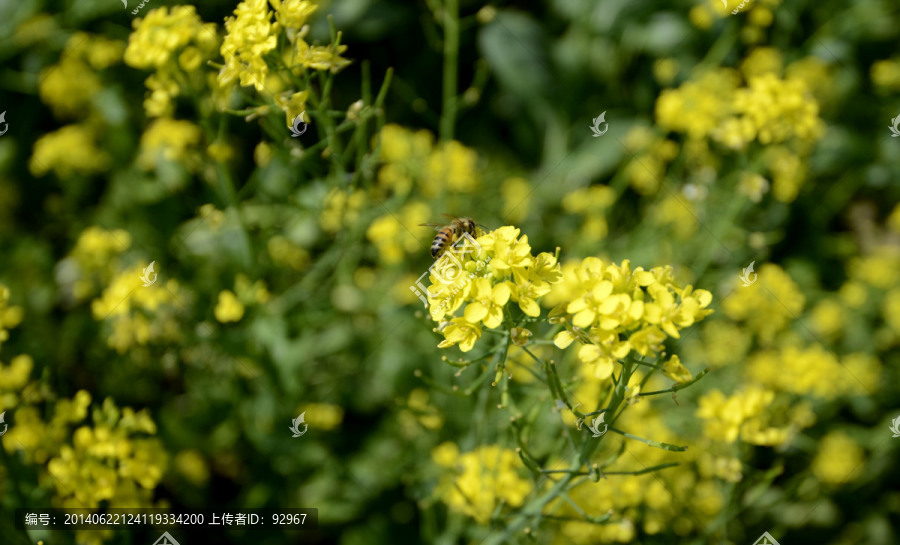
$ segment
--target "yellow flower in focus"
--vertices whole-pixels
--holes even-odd
[[[307,68],[311,68],[317,70],[330,70],[332,73],[336,73],[350,64],[351,61],[339,56],[347,50],[347,45],[332,46],[310,46],[302,39],[298,39],[296,45],[296,57],[293,61]]]
[[[306,0],[269,0],[276,11],[275,18],[284,28],[301,29],[306,22],[309,16],[316,11],[318,7],[314,2]]]
[[[818,479],[829,485],[837,485],[849,483],[863,472],[865,459],[865,452],[858,443],[845,433],[840,431],[832,431],[822,438],[816,456],[811,465],[812,472]]]
[[[277,26],[271,22],[271,13],[268,9],[267,0],[244,0],[234,11],[235,17],[228,17],[225,21],[226,35],[220,49],[225,62],[218,76],[219,85],[226,85],[239,77],[241,86],[253,86],[259,93],[266,89],[264,85],[268,74],[268,67],[263,57],[277,46]]]
[[[492,286],[490,281],[486,278],[478,278],[473,281],[472,288],[469,294],[471,301],[466,307],[464,314],[465,320],[473,324],[483,322],[484,326],[491,329],[496,328],[503,322],[503,309],[511,295],[510,286],[507,282]]]
[[[130,67],[146,69],[151,68],[158,69],[175,62],[176,54],[194,39],[208,47],[210,41],[216,40],[216,25],[212,23],[204,24],[200,23],[194,7],[190,5],[168,7],[165,6],[150,10],[141,18],[133,20],[132,25],[134,30],[129,37],[129,42],[124,54],[124,60]]]
[[[228,290],[223,290],[219,295],[218,302],[215,308],[214,313],[217,320],[222,323],[233,322],[239,321],[243,316],[245,308],[243,304],[238,299],[232,291]]]
[[[474,343],[481,337],[482,329],[479,325],[470,323],[464,318],[453,318],[450,323],[442,331],[445,339],[438,344],[438,347],[444,348],[459,344],[461,351],[468,352],[474,347]]]
[[[301,114],[305,114],[301,119],[306,123],[310,123],[309,115],[305,113],[306,107],[306,103],[308,96],[308,91],[300,91],[302,92],[287,93],[291,95],[287,98],[281,94],[275,96],[275,103],[284,111],[286,120],[286,127],[291,127],[295,118]]]
[[[533,261],[527,235],[518,238],[520,229],[509,226],[503,226],[479,238],[478,243],[482,246],[482,250],[492,257],[491,264],[491,269],[500,274],[508,274],[515,269],[523,269],[532,265]]]
[[[95,133],[88,125],[68,125],[58,130],[47,133],[35,141],[33,153],[29,161],[29,171],[35,176],[43,176],[52,170],[59,178],[66,178],[76,174],[93,174],[106,171],[111,163],[110,156],[102,149],[96,146]]]
[[[666,376],[679,383],[689,382],[693,377],[689,370],[682,364],[678,355],[674,355],[663,364],[663,372]]]
[[[540,307],[537,302],[539,298],[548,293],[551,289],[551,284],[543,280],[539,274],[533,270],[525,271],[517,269],[513,269],[513,277],[515,281],[511,286],[511,299],[518,304],[520,308],[527,316],[536,317],[540,316]]]

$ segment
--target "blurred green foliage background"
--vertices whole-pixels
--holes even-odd
[[[319,528],[302,533],[170,528],[182,543],[279,543],[752,543],[766,530],[781,543],[897,544],[900,502],[896,472],[900,314],[900,138],[894,138],[900,116],[900,8],[888,1],[824,2],[556,0],[487,3],[464,0],[202,1],[194,3],[24,0],[0,4],[0,104],[8,129],[0,138],[0,404],[8,429],[0,439],[0,542],[150,544],[161,531],[15,531],[11,513],[18,507],[318,508]],[[563,326],[545,323],[549,310],[580,298],[576,270],[588,256],[645,270],[671,265],[676,284],[710,291],[714,313],[666,340],[655,361],[668,377],[631,382],[622,419],[590,458],[606,475],[590,471],[564,494],[550,491],[559,478],[542,470],[563,468],[576,443],[592,439],[570,410],[558,407],[541,367],[514,346],[496,384],[486,337],[469,353],[436,347],[444,337],[410,288],[429,267],[433,231],[418,224],[443,221],[441,213],[473,217],[489,231],[505,225],[519,228],[534,252],[558,253],[564,278],[545,296],[529,347],[544,361],[552,359],[564,387],[585,413],[600,408],[624,367],[582,346],[562,349],[550,342]],[[697,382],[669,396],[680,363]],[[290,437],[289,424],[302,413],[309,428],[301,438]],[[299,114],[310,125],[295,139],[288,127]],[[593,119],[605,112],[606,133],[593,137]],[[689,448],[657,448],[646,440]]]

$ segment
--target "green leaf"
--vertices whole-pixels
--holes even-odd
[[[529,101],[547,95],[551,78],[548,67],[545,42],[542,27],[528,15],[511,11],[502,11],[497,14],[493,21],[481,29],[478,38],[479,50],[490,66],[501,87]]]

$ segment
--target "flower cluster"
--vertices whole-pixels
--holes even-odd
[[[159,282],[150,286],[143,286],[142,273],[143,267],[137,266],[121,272],[91,305],[93,315],[96,320],[109,320],[112,324],[112,332],[108,339],[108,345],[121,354],[133,345],[144,345],[149,342],[164,339],[175,339],[179,337],[179,328],[174,314],[180,288],[175,280],[169,280],[164,284]]]
[[[276,21],[272,22],[272,14],[266,0],[244,0],[234,11],[235,17],[226,18],[225,27],[227,32],[220,51],[226,62],[219,73],[218,80],[221,85],[226,85],[238,78],[241,86],[253,86],[259,93],[265,90],[269,69],[264,55],[276,49],[279,33],[286,28],[293,48],[284,56],[290,70],[311,68],[317,70],[330,70],[336,72],[350,63],[339,55],[346,50],[346,46],[335,45],[330,47],[311,46],[303,40],[304,31],[298,32],[305,24],[306,20],[318,7],[314,2],[303,0],[270,0],[275,12]]]
[[[614,460],[609,466],[601,469],[602,480],[599,485],[587,479],[566,492],[579,508],[578,512],[566,501],[557,498],[544,509],[545,514],[570,517],[574,520],[562,524],[561,533],[567,543],[586,545],[601,543],[633,543],[638,532],[649,535],[656,535],[671,529],[685,534],[695,527],[702,526],[720,513],[726,499],[713,475],[699,470],[709,461],[701,457],[702,451],[696,451],[696,468],[690,459],[696,449],[683,453],[688,459],[679,458],[680,465],[658,473],[630,475],[626,472],[637,472],[672,460],[671,453],[665,450],[649,448],[629,448],[626,455],[616,454],[619,444],[608,444],[597,459]],[[617,421],[617,426],[626,429],[640,429],[641,433],[667,443],[677,443],[684,440],[664,422],[664,412],[649,403],[638,403],[630,406]],[[586,521],[577,520],[581,512],[594,517],[604,516],[612,511],[613,519],[604,524],[593,524]],[[663,385],[663,379],[655,374],[647,385],[650,391]],[[562,461],[550,461],[549,467],[565,467]],[[602,475],[607,471],[620,473],[616,475]],[[594,385],[593,392],[601,389]]]
[[[595,185],[585,188],[576,190],[566,194],[561,202],[563,210],[570,214],[578,215],[584,218],[584,225],[578,230],[587,241],[596,241],[604,239],[608,233],[608,226],[606,218],[606,210],[611,207],[615,199],[615,192],[607,185]]]
[[[817,453],[811,465],[812,473],[821,481],[829,485],[838,485],[853,481],[860,476],[865,460],[865,450],[851,437],[843,431],[832,431],[821,439]]]
[[[384,163],[378,171],[377,180],[380,188],[404,195],[410,192],[415,184],[417,192],[427,197],[435,197],[449,190],[455,194],[475,192],[480,186],[480,175],[477,167],[478,157],[476,152],[455,141],[444,142],[434,147],[432,134],[424,130],[414,132],[393,124],[383,126],[379,136],[381,148],[380,160]]]
[[[376,246],[381,261],[388,265],[401,262],[406,255],[421,251],[421,242],[406,226],[427,223],[432,214],[430,207],[425,203],[413,201],[407,204],[395,214],[389,213],[375,219],[370,225],[366,232],[366,237]]]
[[[141,152],[137,160],[138,166],[145,170],[150,170],[158,166],[161,161],[180,162],[190,170],[196,170],[200,163],[200,158],[196,150],[202,139],[202,132],[200,127],[188,121],[165,118],[161,118],[152,122],[141,136]]]
[[[757,336],[761,343],[770,344],[778,333],[782,331],[799,316],[805,303],[805,297],[797,285],[785,271],[778,265],[767,263],[760,267],[757,281],[749,286],[743,286],[723,302],[723,311],[728,318],[742,323]]]
[[[214,310],[214,315],[219,322],[224,323],[240,321],[244,314],[246,304],[265,304],[269,299],[270,295],[263,282],[259,280],[251,285],[249,280],[244,274],[240,274],[236,277],[235,286],[235,291],[225,290],[219,293],[218,302]]]
[[[81,425],[70,436],[70,428],[86,419],[91,401],[91,395],[82,390],[71,399],[57,400],[52,418],[47,422],[42,420],[40,411],[34,405],[26,405],[17,409],[15,415],[17,425],[10,428],[3,438],[3,445],[8,452],[21,451],[27,461],[46,465],[56,490],[54,502],[57,507],[70,508],[94,508],[107,501],[110,507],[151,507],[152,491],[160,481],[167,464],[167,456],[158,439],[150,437],[156,433],[156,425],[146,411],[136,412],[129,408],[119,409],[109,397],[92,413],[93,425]]]
[[[543,252],[533,257],[527,235],[519,237],[520,229],[510,226],[504,226],[475,239],[475,245],[465,238],[455,242],[454,247],[445,252],[430,269],[429,310],[432,319],[437,322],[446,322],[441,329],[445,339],[438,346],[445,347],[459,344],[462,351],[470,351],[482,333],[482,326],[495,329],[503,322],[508,302],[515,302],[524,315],[534,317],[541,315],[537,300],[550,291],[551,285],[560,281],[561,275],[555,254]],[[454,315],[466,303],[462,317]]]
[[[705,435],[713,440],[732,443],[738,439],[750,444],[772,446],[782,445],[788,442],[798,430],[811,426],[816,421],[809,404],[801,404],[786,412],[778,408],[774,390],[753,386],[727,397],[718,389],[711,391],[700,399],[696,415],[706,421]],[[775,424],[781,418],[781,427]]]
[[[80,32],[76,32],[69,37],[60,58],[60,62],[43,70],[40,75],[38,90],[41,100],[50,106],[57,117],[72,118],[83,117],[90,108],[92,99],[104,86],[98,72],[120,62],[124,47],[123,42]]]
[[[753,354],[749,359],[747,376],[753,380],[772,389],[803,395],[811,395],[830,400],[845,394],[872,394],[878,389],[881,369],[880,362],[872,356],[860,353],[847,355],[841,363],[835,355],[816,344],[806,349],[788,345],[780,350],[766,350]]]
[[[2,347],[3,342],[7,340],[9,336],[8,330],[17,326],[21,321],[23,317],[23,311],[21,307],[9,305],[10,291],[5,285],[0,284],[0,347]]]
[[[772,48],[757,48],[745,59],[740,71],[724,68],[706,72],[676,88],[663,91],[657,100],[656,117],[658,124],[665,129],[686,134],[685,149],[689,166],[715,164],[715,159],[710,155],[707,142],[713,141],[731,150],[743,152],[750,150],[749,144],[756,141],[764,147],[761,164],[773,182],[773,196],[784,203],[795,199],[806,176],[804,160],[813,146],[824,134],[824,123],[819,116],[819,98],[828,100],[826,68],[818,61],[802,59],[783,69],[780,53]],[[652,192],[665,172],[661,171],[670,155],[662,151],[658,157],[632,161],[630,178],[644,181],[637,185]],[[756,196],[760,191],[747,188],[746,192]],[[747,84],[741,87],[742,75]],[[757,186],[761,178],[753,178]]]
[[[97,145],[97,132],[93,127],[83,124],[67,125],[56,131],[50,132],[42,136],[35,142],[32,156],[29,162],[29,171],[35,176],[43,176],[52,170],[59,178],[66,178],[76,174],[88,175],[103,172],[111,165],[111,159],[108,153]]]
[[[175,99],[181,95],[183,82],[188,81],[192,86],[199,87],[205,83],[205,76],[201,68],[213,57],[218,41],[215,23],[202,23],[192,6],[174,6],[154,9],[148,12],[146,16],[133,21],[134,30],[131,34],[124,56],[125,63],[133,68],[154,70],[145,83],[149,93],[144,103],[145,112],[151,117],[170,117],[175,111]]]
[[[519,506],[532,488],[530,482],[518,475],[522,464],[515,451],[495,445],[484,445],[462,455],[454,443],[443,443],[432,451],[432,459],[440,466],[452,470],[452,474],[443,479],[436,492],[451,510],[470,516],[480,523],[488,523],[498,503],[502,501],[511,506]]]
[[[662,351],[662,342],[669,337],[680,338],[679,331],[696,323],[713,311],[707,308],[712,300],[712,294],[705,290],[695,290],[690,286],[681,287],[675,284],[672,267],[659,267],[646,271],[639,267],[632,271],[628,259],[619,264],[606,264],[596,257],[587,257],[578,265],[568,265],[563,268],[564,279],[551,299],[561,302],[551,312],[551,320],[566,325],[566,330],[557,334],[554,340],[557,346],[564,349],[577,339],[581,346],[577,354],[581,362],[592,365],[598,378],[608,378],[612,374],[615,362],[633,351],[643,356]]]

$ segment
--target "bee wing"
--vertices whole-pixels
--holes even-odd
[[[441,215],[455,220],[460,221],[460,218],[457,217],[451,214],[443,213]]]
[[[446,226],[445,224],[435,223],[422,223],[424,224],[419,224],[419,226],[431,227],[435,228],[436,231],[440,231],[442,229]]]

